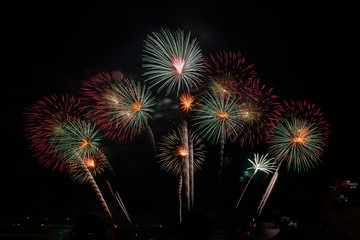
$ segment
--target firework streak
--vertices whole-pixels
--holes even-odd
[[[106,180],[106,183],[109,189],[111,194],[115,199],[119,205],[127,219],[131,224],[132,222],[128,213],[120,197],[120,196],[117,191],[115,191],[116,193],[115,195],[110,184],[108,180]]]
[[[277,180],[278,176],[278,172],[280,165],[279,165],[273,175],[267,188],[257,209],[257,216],[260,216],[261,213],[273,188]]]

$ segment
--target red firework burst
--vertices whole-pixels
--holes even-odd
[[[281,115],[282,109],[280,102],[279,97],[273,93],[273,88],[267,88],[264,84],[260,84],[249,86],[249,83],[245,85],[246,91],[250,94],[244,94],[244,91],[240,90],[236,90],[240,88],[235,88],[238,95],[241,100],[242,108],[241,117],[244,122],[242,131],[238,137],[242,146],[246,141],[253,149],[254,145],[258,145],[262,142],[266,142],[272,131],[276,122],[279,121]]]
[[[30,142],[30,147],[34,152],[34,157],[38,158],[40,163],[44,165],[45,167],[54,169],[57,168],[61,171],[64,170],[65,163],[59,160],[60,156],[59,154],[52,145],[51,139],[61,131],[61,126],[63,123],[80,115],[84,108],[79,99],[66,95],[59,96],[53,95],[49,97],[45,97],[41,100],[40,100],[25,111],[26,119],[26,123],[25,127],[26,135]]]
[[[210,79],[211,85],[215,85],[215,88],[220,89],[227,92],[231,91],[235,88],[238,88],[238,86],[251,85],[257,86],[259,82],[257,75],[254,69],[254,64],[249,64],[246,60],[244,56],[239,52],[227,52],[223,51],[210,56],[205,58],[206,75]]]

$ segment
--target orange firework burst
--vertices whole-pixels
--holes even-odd
[[[193,96],[187,93],[183,93],[180,97],[179,100],[180,98],[180,105],[182,110],[186,112],[189,112],[187,111],[192,110],[193,105],[194,107],[193,103],[195,99]]]
[[[189,153],[187,149],[185,147],[181,146],[178,148],[178,155],[182,156],[183,157],[187,156]]]

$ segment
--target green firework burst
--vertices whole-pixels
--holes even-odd
[[[79,119],[75,119],[64,122],[57,129],[57,133],[51,140],[52,146],[54,150],[61,156],[61,160],[69,164],[75,164],[80,161],[87,159],[95,158],[99,153],[100,143],[102,139],[100,133],[96,130],[94,125],[90,123],[83,121]]]
[[[222,138],[227,139],[232,139],[237,136],[240,132],[243,125],[243,121],[241,117],[241,106],[239,100],[235,98],[228,94],[215,94],[207,92],[204,96],[201,97],[201,102],[195,110],[196,114],[193,118],[194,122],[195,120],[194,126],[196,126],[199,133],[213,144],[217,144]]]
[[[111,85],[104,95],[104,105],[107,108],[106,117],[109,121],[108,122],[109,128],[118,129],[121,131],[114,131],[113,135],[117,135],[123,140],[130,139],[137,135],[148,125],[148,121],[151,117],[150,114],[154,112],[153,107],[155,104],[155,98],[151,95],[151,91],[144,85],[131,79],[128,79],[123,82],[118,82]]]
[[[278,163],[286,162],[288,170],[293,166],[293,167],[297,172],[306,171],[313,168],[321,162],[320,158],[323,151],[322,147],[324,146],[323,139],[323,135],[318,127],[314,124],[305,120],[297,118],[292,116],[290,119],[284,119],[276,124],[273,134],[270,136],[269,143],[270,144],[269,151]]]

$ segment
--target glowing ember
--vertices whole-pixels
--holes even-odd
[[[188,150],[185,148],[181,146],[178,148],[178,154],[183,157],[186,157],[184,156],[188,155]]]
[[[180,105],[182,110],[186,112],[187,112],[193,108],[191,107],[195,106],[192,104],[194,101],[194,97],[187,93],[183,93],[179,99],[180,99]]]
[[[183,69],[185,64],[185,60],[179,57],[176,58],[175,57],[172,61],[172,64],[175,68],[178,74],[182,74],[183,73]]]

